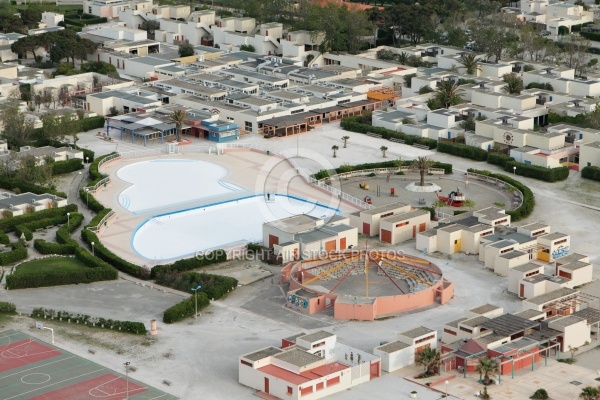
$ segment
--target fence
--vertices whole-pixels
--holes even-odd
[[[372,173],[379,174],[394,174],[398,172],[419,172],[419,170],[408,166],[402,166],[404,167],[392,168],[379,168],[359,170],[341,173],[329,178],[324,178],[320,180],[322,181],[327,179],[338,178],[348,178],[356,176],[362,176],[367,175]],[[430,168],[428,172],[434,175],[444,175],[444,169],[438,168]]]
[[[98,171],[104,165],[108,163],[119,159],[122,156],[118,153],[111,155],[104,158],[98,163]]]
[[[154,148],[156,149],[151,149],[136,151],[123,152],[119,153],[119,157],[128,158],[139,157],[143,157],[152,155],[156,155],[160,154],[164,152],[164,150],[160,148]]]
[[[217,147],[207,146],[189,145],[185,145],[187,146],[183,146],[179,147],[179,152],[182,153],[193,152],[209,154],[217,154],[218,149]]]
[[[94,193],[97,189],[103,186],[106,186],[110,181],[110,177],[105,177],[94,185],[94,186],[85,187],[85,190],[88,192]]]
[[[96,226],[92,227],[88,227],[89,230],[95,232],[95,233],[100,234],[103,227],[107,227],[109,219],[116,215],[116,214],[112,209],[107,215],[102,218],[100,222]]]

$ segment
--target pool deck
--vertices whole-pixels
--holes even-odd
[[[347,214],[359,210],[356,206],[344,201],[340,202],[337,197],[304,181],[289,162],[279,157],[252,151],[237,151],[220,155],[197,153],[190,153],[170,155],[157,155],[135,158],[127,158],[109,163],[101,168],[101,172],[111,177],[111,183],[105,188],[98,189],[95,196],[98,201],[115,211],[116,217],[100,235],[101,242],[116,254],[124,259],[137,264],[151,266],[168,262],[168,260],[152,260],[144,258],[137,254],[131,246],[132,233],[142,223],[153,216],[201,206],[205,204],[234,199],[245,195],[265,193],[276,193],[299,197],[311,201],[338,208]],[[229,174],[221,179],[248,190],[244,194],[236,193],[202,198],[192,202],[170,206],[144,213],[133,214],[122,207],[119,201],[119,194],[132,184],[117,177],[117,171],[124,166],[154,159],[188,159],[208,161],[227,167]]]

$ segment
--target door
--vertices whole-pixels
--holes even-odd
[[[461,250],[461,239],[458,239],[454,241],[454,252],[460,252]]]
[[[336,250],[336,240],[332,240],[325,243],[325,251],[327,252],[331,252]]]
[[[344,237],[342,238],[340,238],[340,250],[345,250],[347,248],[346,243],[346,238]]]
[[[546,262],[549,262],[550,256],[550,254],[549,249],[545,249],[538,252],[538,260]]]
[[[422,232],[426,230],[426,223],[421,223],[419,226],[419,232]]]
[[[519,297],[523,298],[525,297],[524,294],[524,284],[520,284],[519,293]]]
[[[412,237],[415,238],[416,236],[416,227],[417,229],[416,225],[413,225],[412,233]]]
[[[368,223],[363,223],[363,234],[368,235],[370,235],[370,224]]]
[[[386,230],[382,229],[381,232],[380,238],[382,242],[388,243],[392,243],[391,235],[391,231]]]
[[[273,235],[269,235],[269,246],[271,249],[274,245],[278,245],[279,238],[278,237]]]
[[[269,392],[270,394],[269,389],[269,379],[265,377],[264,380],[264,392],[268,394]]]

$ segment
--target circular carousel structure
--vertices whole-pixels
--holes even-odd
[[[317,258],[291,262],[282,269],[282,278],[289,281],[290,286],[287,295],[287,307],[311,314],[333,307],[335,319],[373,320],[383,316],[420,309],[436,304],[444,304],[453,297],[453,284],[443,278],[441,269],[429,261],[400,252],[369,250],[354,250],[341,252],[333,252]]]

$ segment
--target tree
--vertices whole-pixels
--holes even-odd
[[[18,107],[10,107],[5,109],[4,109],[0,115],[0,119],[2,123],[3,129],[2,137],[7,140],[9,148],[18,149],[29,141],[33,134],[34,130],[34,126],[32,121],[26,118],[25,114],[19,111]]]
[[[462,206],[470,209],[471,212],[476,205],[475,201],[470,199],[467,199],[462,202]]]
[[[168,118],[170,122],[176,125],[176,141],[179,142],[181,141],[181,131],[183,122],[185,119],[186,114],[186,110],[182,109],[178,109],[169,114]]]
[[[38,183],[44,184],[51,183],[52,177],[52,167],[48,164],[38,166],[36,157],[29,154],[20,157],[15,174],[17,178],[29,183],[39,184]]]
[[[503,80],[506,84],[506,85],[502,87],[503,91],[510,94],[520,94],[523,89],[523,82],[522,78],[518,75],[514,73],[509,73],[502,76]]]
[[[255,52],[257,51],[253,45],[245,45],[245,44],[240,46],[240,51]]]
[[[333,152],[333,158],[336,158],[337,156],[337,150],[340,148],[336,145],[333,145],[331,148]]]
[[[587,69],[587,60],[589,55],[588,50],[590,47],[590,41],[582,37],[573,35],[569,35],[561,39],[565,60],[565,65],[575,70],[575,75],[580,76],[584,74]]]
[[[381,146],[380,149],[382,152],[383,159],[384,158],[386,158],[386,152],[388,149],[389,148],[385,146]]]
[[[351,138],[348,136],[343,136],[342,139],[344,142],[344,148],[347,148],[347,141]]]
[[[420,181],[419,186],[425,186],[425,175],[429,172],[429,168],[431,167],[432,162],[428,157],[424,156],[419,156],[414,160],[412,164],[413,168],[419,170],[420,176]]]
[[[119,115],[119,111],[117,107],[116,106],[112,106],[109,108],[109,112],[108,116],[114,116]]]
[[[475,50],[481,52],[485,53],[488,60],[493,57],[495,62],[499,62],[504,52],[512,41],[516,40],[515,28],[518,26],[518,22],[513,14],[501,13],[489,16],[489,20],[494,22],[492,23],[482,24],[476,23],[469,25],[472,32]]]
[[[144,20],[141,25],[141,29],[147,31],[148,38],[153,39],[155,34],[155,30],[160,29],[160,22],[156,20]]]
[[[544,389],[539,389],[535,391],[535,392],[530,398],[530,399],[537,400],[545,400],[549,399],[549,397],[547,391]]]
[[[462,95],[464,92],[454,80],[448,80],[450,79],[439,82],[440,83],[435,93],[433,98],[441,107],[448,108],[451,106],[459,104],[463,101]]]
[[[487,358],[481,358],[476,368],[477,372],[483,375],[483,384],[488,385],[492,383],[491,377],[493,377],[495,373],[499,372],[499,366],[498,361]]]
[[[190,43],[180,44],[179,47],[178,52],[180,57],[186,57],[193,56],[195,53],[193,45],[189,44]]]
[[[80,68],[82,72],[95,72],[99,74],[111,76],[115,74],[118,76],[117,70],[115,66],[109,63],[101,61],[91,61],[81,65]]]
[[[487,386],[484,386],[484,387],[480,395],[480,398],[484,400],[491,400],[491,396],[489,394],[487,390]]]
[[[481,69],[479,65],[478,66],[479,59],[476,54],[472,53],[463,53],[460,57],[459,63],[466,69],[466,74],[471,75],[475,75],[476,71]]]
[[[425,374],[431,375],[435,374],[435,370],[441,363],[441,355],[439,351],[434,348],[428,347],[422,351],[417,354],[415,362],[416,366],[423,366]]]

